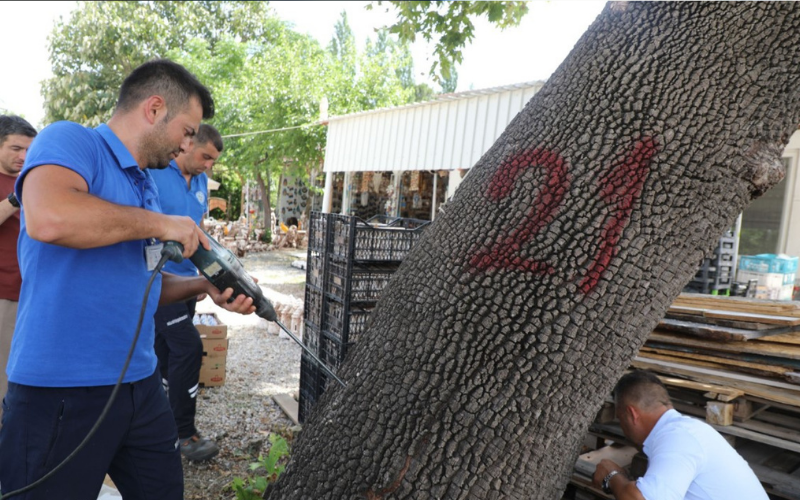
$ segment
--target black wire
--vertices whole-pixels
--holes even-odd
[[[106,417],[114,401],[119,390],[132,358],[136,344],[140,335],[143,318],[145,313],[150,290],[155,278],[169,259],[169,254],[164,253],[156,267],[153,271],[147,285],[143,299],[135,335],[128,353],[125,364],[112,392],[103,410],[92,428],[83,440],[70,455],[50,471],[39,479],[29,485],[14,491],[4,494],[0,494],[0,500],[6,500],[12,496],[27,492],[39,486],[61,469],[81,451],[96,432]]]

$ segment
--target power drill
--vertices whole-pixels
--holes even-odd
[[[267,321],[274,322],[288,335],[329,375],[345,388],[346,384],[329,369],[305,344],[277,319],[277,315],[272,305],[264,295],[261,289],[253,280],[233,253],[220,244],[206,232],[203,231],[209,241],[211,249],[207,250],[200,244],[190,259],[207,280],[221,291],[231,287],[234,292],[229,300],[233,301],[236,296],[242,294],[253,299],[253,304],[256,308],[256,314]],[[170,260],[180,263],[183,259],[183,247],[180,243],[173,241],[166,241],[161,251],[162,255],[167,255]]]
[[[234,254],[220,244],[204,231],[209,241],[211,249],[207,250],[200,245],[190,259],[200,272],[217,288],[221,291],[232,287],[234,291],[230,301],[240,294],[251,297],[256,308],[256,314],[268,321],[277,321],[277,315],[273,307],[263,294],[261,289],[244,269],[241,263]],[[180,263],[183,259],[183,247],[179,242],[169,241],[164,244],[162,255],[168,255],[170,260]]]

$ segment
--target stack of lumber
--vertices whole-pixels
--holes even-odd
[[[659,373],[704,383],[719,385],[740,391],[744,395],[796,407],[800,412],[800,302],[767,301],[737,297],[721,297],[693,294],[681,294],[649,337],[632,364],[636,368],[646,368]]]
[[[778,301],[684,293],[677,298],[632,362],[631,368],[646,369],[656,373],[666,385],[676,409],[682,413],[704,419],[729,440],[749,463],[773,498],[800,500],[800,302]],[[592,426],[590,435],[598,439],[598,449],[592,452],[592,446],[586,446],[587,453],[597,454],[608,443],[629,445],[614,417],[613,403],[609,397]],[[609,498],[585,484],[586,471],[582,471],[591,455],[581,455],[572,485],[597,498]]]

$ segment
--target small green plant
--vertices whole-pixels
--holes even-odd
[[[264,243],[268,244],[272,242],[272,234],[270,229],[265,229],[260,235],[259,239]]]
[[[276,434],[269,434],[270,448],[267,456],[259,455],[258,461],[250,464],[249,469],[257,475],[245,478],[234,477],[230,487],[235,491],[237,500],[261,500],[263,493],[269,484],[276,481],[285,468],[285,460],[281,460],[289,455],[289,444],[285,438]]]

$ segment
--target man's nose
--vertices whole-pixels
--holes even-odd
[[[180,145],[180,149],[181,153],[185,153],[189,148],[192,142],[192,138],[190,137],[185,136],[182,140]]]

